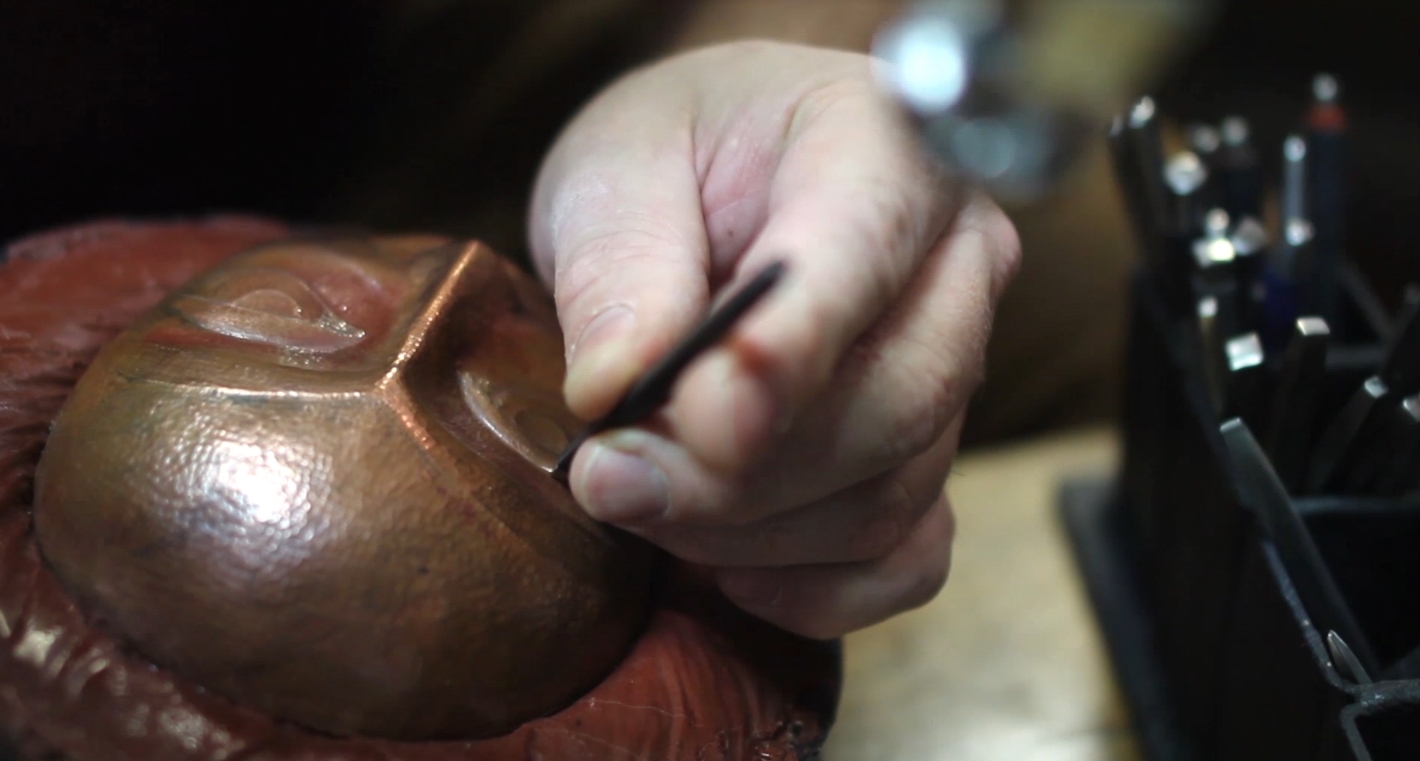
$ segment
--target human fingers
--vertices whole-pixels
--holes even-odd
[[[634,75],[605,92],[569,125],[544,163],[533,196],[529,233],[536,261],[545,278],[553,283],[559,318],[566,337],[568,369],[564,390],[570,408],[586,420],[606,413],[632,380],[665,352],[700,316],[709,297],[706,237],[690,142],[691,106],[680,92],[653,76]]]
[[[742,278],[779,259],[789,264],[789,274],[769,300],[742,322],[731,341],[711,352],[687,372],[669,414],[685,422],[675,434],[708,467],[729,471],[745,469],[825,389],[849,346],[896,301],[913,278],[928,249],[952,218],[958,193],[931,157],[926,156],[908,126],[873,86],[864,57],[860,76],[842,78],[803,97],[792,119],[781,158],[770,182],[765,225],[735,268]]]
[[[573,491],[594,516],[647,531],[654,525],[742,525],[794,509],[902,466],[936,444],[951,421],[958,420],[983,374],[984,348],[995,302],[1020,257],[1012,228],[998,209],[983,197],[969,202],[951,229],[939,240],[904,296],[850,349],[830,385],[755,468],[744,471],[716,469],[683,444],[703,421],[702,409],[690,395],[677,401],[652,430],[616,433],[594,440],[572,473]]]
[[[964,415],[959,417],[932,447],[901,467],[805,505],[741,525],[690,525],[682,523],[658,523],[627,528],[680,558],[696,564],[722,567],[785,566],[865,561],[888,555],[903,542],[928,508],[937,501],[954,457]]]
[[[722,568],[716,575],[718,585],[731,600],[750,613],[790,631],[812,638],[827,639],[860,629],[929,602],[945,584],[951,563],[951,547],[955,532],[955,519],[946,495],[942,494],[900,546],[886,557],[865,562],[776,568]]]

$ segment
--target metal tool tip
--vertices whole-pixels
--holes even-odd
[[[1233,262],[1237,256],[1237,252],[1232,242],[1225,238],[1210,238],[1197,239],[1193,245],[1193,255],[1198,266],[1202,269],[1208,269]]]
[[[1241,431],[1247,431],[1246,424],[1239,418],[1235,417],[1227,420],[1220,424],[1220,431],[1226,436],[1236,435]]]
[[[1330,335],[1329,326],[1325,319],[1317,316],[1304,316],[1297,319],[1295,324],[1298,333],[1309,336],[1326,336]]]
[[[1145,126],[1152,121],[1156,113],[1156,106],[1154,100],[1148,96],[1143,96],[1135,103],[1130,112],[1129,121],[1131,127],[1139,128]]]
[[[1354,652],[1341,636],[1334,631],[1328,631],[1326,638],[1327,645],[1333,666],[1340,676],[1358,684],[1369,684],[1372,680]]]
[[[788,261],[780,259],[772,262],[761,270],[755,279],[772,285],[778,281],[788,269]]]
[[[1297,162],[1301,161],[1306,157],[1307,149],[1305,140],[1301,136],[1293,134],[1287,137],[1283,146],[1284,159],[1289,162]]]
[[[1112,139],[1122,135],[1127,125],[1125,116],[1120,113],[1111,118],[1108,130],[1108,134]]]
[[[1265,357],[1263,346],[1257,333],[1251,332],[1228,340],[1225,346],[1225,350],[1230,370],[1235,371],[1262,365]]]
[[[1173,155],[1165,166],[1164,173],[1165,181],[1174,193],[1180,195],[1186,195],[1190,194],[1202,186],[1207,179],[1208,174],[1205,166],[1196,154],[1190,151],[1186,151]]]
[[[1420,393],[1403,399],[1401,404],[1404,414],[1413,420],[1420,422]]]
[[[1260,221],[1253,217],[1247,215],[1238,223],[1230,239],[1237,255],[1246,256],[1255,254],[1266,248],[1271,240],[1267,230]]]
[[[1302,246],[1311,241],[1314,235],[1314,229],[1311,223],[1304,219],[1291,219],[1286,221],[1283,232],[1287,244],[1294,247]]]
[[[1340,85],[1336,77],[1332,74],[1323,72],[1315,75],[1312,81],[1312,93],[1316,101],[1323,103],[1333,103],[1338,100],[1340,93]]]
[[[1198,124],[1190,127],[1188,134],[1188,141],[1193,150],[1201,154],[1212,154],[1221,146],[1221,135],[1215,127],[1205,124]]]
[[[571,464],[578,450],[588,437],[588,431],[584,430],[572,439],[564,448],[550,473],[551,477],[564,485],[568,484]]]
[[[1200,318],[1209,318],[1216,317],[1219,308],[1218,299],[1212,295],[1199,300],[1197,304],[1197,313]]]
[[[1210,236],[1215,237],[1220,237],[1225,235],[1231,223],[1230,218],[1226,210],[1219,208],[1215,208],[1207,212],[1204,221],[1205,232]]]
[[[564,448],[550,474],[552,478],[565,484],[576,452],[587,439],[601,431],[633,425],[645,419],[669,399],[672,387],[680,375],[693,360],[723,338],[743,316],[771,290],[789,268],[786,260],[776,260],[767,265],[708,315],[704,320],[654,365],[638,378],[615,408],[599,419],[590,423]]]
[[[1238,147],[1247,142],[1250,134],[1250,124],[1243,116],[1233,115],[1225,118],[1222,122],[1220,131],[1223,143],[1231,147]]]

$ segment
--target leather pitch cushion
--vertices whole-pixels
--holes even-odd
[[[803,640],[747,617],[681,572],[667,572],[657,583],[648,622],[619,666],[571,706],[496,737],[470,741],[409,742],[333,738],[273,720],[250,707],[234,704],[156,666],[79,607],[47,567],[32,536],[33,474],[52,422],[75,383],[99,349],[173,289],[240,250],[288,236],[286,227],[266,220],[228,217],[166,224],[98,223],[33,237],[10,246],[0,270],[0,728],[23,758],[87,761],[238,759],[493,761],[609,759],[613,761],[785,761],[814,758],[830,723],[839,685],[837,646]]]
[[[424,741],[494,737],[566,707],[620,664],[646,619],[655,556],[649,544],[594,522],[550,474],[556,455],[581,425],[561,401],[563,344],[551,302],[534,280],[480,243],[429,237],[343,236],[285,239],[235,255],[180,288],[101,349],[71,392],[49,433],[34,479],[33,534],[47,565],[82,608],[157,665],[239,705],[332,736]]]

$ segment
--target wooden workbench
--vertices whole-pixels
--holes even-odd
[[[944,592],[929,605],[846,638],[846,683],[839,720],[827,746],[824,761],[1137,761],[1138,757],[1095,621],[1057,517],[1055,501],[1061,478],[1110,473],[1117,459],[1117,436],[1110,429],[1093,427],[960,457],[947,487],[959,520],[951,578]]]

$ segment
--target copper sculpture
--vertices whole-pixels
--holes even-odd
[[[535,283],[481,245],[424,238],[292,240],[274,223],[226,219],[180,225],[99,225],[37,238],[11,248],[15,260],[1,268],[0,339],[0,680],[0,727],[37,756],[57,751],[66,758],[477,759],[791,759],[812,757],[831,716],[837,677],[834,648],[794,637],[736,611],[687,572],[653,564],[650,548],[588,520],[549,474],[559,449],[579,425],[560,403],[561,342],[547,298]],[[34,490],[28,486],[41,445],[46,448]],[[44,429],[68,399],[46,442]]]
[[[329,734],[413,740],[489,736],[560,708],[587,690],[623,656],[644,616],[649,549],[592,522],[546,474],[579,423],[561,404],[562,342],[549,302],[527,277],[480,245],[415,238],[278,243],[239,255],[193,281],[104,348],[74,391],[53,429],[36,477],[35,528],[41,551],[82,604],[156,662],[240,704]]]

